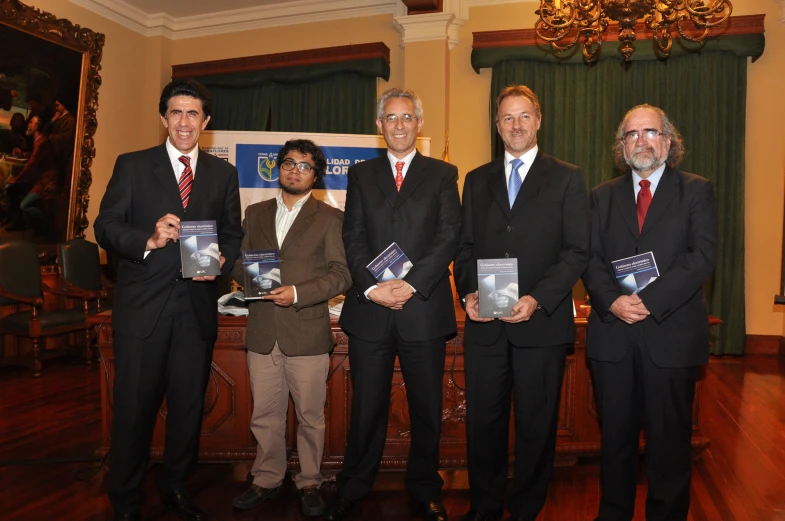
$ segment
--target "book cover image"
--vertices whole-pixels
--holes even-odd
[[[628,295],[636,294],[652,282],[658,278],[659,274],[653,252],[648,252],[630,257],[613,261],[611,263],[614,274],[619,284],[623,294]]]
[[[485,318],[497,318],[512,315],[512,309],[519,299],[518,280],[518,267],[516,258],[505,258],[503,259],[477,259],[478,277],[478,296],[479,316]]]
[[[413,266],[413,264],[397,244],[394,242],[368,264],[367,268],[376,279],[380,282],[404,278]]]
[[[244,280],[244,295],[246,299],[257,299],[269,294],[272,290],[282,286],[280,266],[279,250],[275,249],[267,250],[242,250],[242,257]]]
[[[216,222],[212,221],[180,221],[180,228],[179,233],[182,269],[182,278],[190,278],[204,276],[215,276],[220,275],[220,255]]]

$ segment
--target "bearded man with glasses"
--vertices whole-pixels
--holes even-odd
[[[246,347],[253,402],[251,429],[257,442],[257,455],[252,468],[253,482],[248,489],[233,500],[233,507],[243,510],[252,509],[279,495],[287,467],[285,432],[290,391],[298,420],[297,443],[300,471],[293,477],[299,491],[302,514],[309,517],[322,515],[325,507],[320,491],[324,478],[320,469],[324,449],[326,384],[329,367],[329,352],[334,346],[327,301],[347,290],[351,284],[341,234],[344,213],[313,197],[312,189],[326,172],[326,160],[320,148],[310,140],[289,140],[279,152],[277,159],[281,191],[276,198],[248,206],[243,223],[244,236],[241,250],[279,250],[280,269],[264,274],[270,281],[276,279],[269,294],[249,304]],[[231,274],[236,281],[243,284],[243,263],[238,259]]]
[[[646,435],[647,521],[687,520],[690,500],[692,413],[699,366],[707,362],[709,341],[707,305],[702,287],[714,269],[718,245],[718,224],[713,184],[708,179],[676,169],[685,152],[679,133],[661,109],[642,104],[627,112],[618,129],[614,150],[617,166],[627,174],[596,187],[591,193],[591,257],[583,278],[592,306],[587,332],[587,355],[590,361],[602,436],[601,500],[597,520],[631,520],[634,514],[640,429],[642,423]],[[643,283],[629,289],[618,280],[611,264],[618,259],[633,262],[636,255],[653,257],[658,273],[653,281],[649,272]]]

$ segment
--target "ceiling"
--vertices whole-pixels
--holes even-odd
[[[222,0],[218,1],[214,0],[124,0],[125,3],[149,15],[164,13],[175,18],[213,13],[266,6],[290,4],[302,4],[303,0]]]

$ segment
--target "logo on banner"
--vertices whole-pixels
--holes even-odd
[[[259,153],[257,159],[257,171],[262,180],[269,182],[276,181],[278,178],[273,171],[276,165],[276,155]]]

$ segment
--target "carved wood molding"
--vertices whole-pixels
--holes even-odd
[[[77,171],[73,172],[67,238],[84,237],[84,231],[88,225],[87,213],[89,202],[89,189],[92,182],[91,167],[95,152],[94,137],[97,127],[98,90],[102,81],[100,76],[102,52],[105,41],[105,35],[74,24],[66,19],[58,19],[55,15],[24,4],[17,0],[0,0],[0,23],[83,54],[80,96],[81,115],[78,115],[75,148]]]
[[[547,44],[537,37],[534,29],[521,29],[517,30],[473,32],[473,49],[505,47],[538,46]],[[710,31],[710,36],[725,36],[764,33],[764,15],[731,16],[725,23]],[[651,40],[653,33],[645,27],[644,22],[639,22],[636,26],[637,40]],[[618,24],[611,23],[608,30],[603,36],[603,42],[609,42],[618,41]],[[687,29],[686,33],[695,36],[699,35],[699,31]],[[671,32],[674,38],[680,38],[675,29]]]
[[[203,76],[265,70],[289,67],[313,65],[355,60],[381,58],[390,63],[390,50],[384,43],[379,42],[305,50],[254,56],[176,65],[172,67],[172,78],[184,77]]]
[[[403,4],[407,7],[407,11],[408,15],[423,14],[428,13],[441,12],[443,9],[443,0],[401,0]]]

